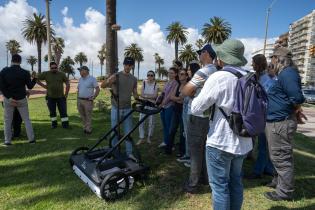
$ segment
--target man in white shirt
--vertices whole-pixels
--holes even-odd
[[[206,145],[206,159],[210,185],[212,190],[213,208],[216,210],[241,209],[243,198],[243,189],[241,177],[241,173],[243,161],[246,155],[252,148],[252,143],[251,138],[240,137],[233,133],[228,122],[218,107],[222,108],[228,116],[230,115],[234,102],[235,89],[238,78],[230,72],[222,71],[218,71],[209,77],[199,95],[192,101],[191,108],[192,114],[199,113],[209,109],[215,103],[215,108],[213,117],[209,124],[209,130]],[[242,42],[238,40],[226,40],[216,49],[217,57],[219,66],[225,68],[232,68],[244,75],[247,72],[239,67],[246,65],[247,61],[244,56],[244,46]]]
[[[92,118],[93,105],[93,101],[98,95],[100,91],[97,81],[94,77],[89,75],[89,70],[87,66],[83,66],[77,69],[80,71],[81,78],[79,79],[78,88],[78,92],[77,107],[81,117],[84,129],[84,133],[87,134],[91,134],[92,132],[91,124]]]

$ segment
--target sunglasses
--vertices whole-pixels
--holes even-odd
[[[152,74],[148,74],[147,77],[154,77],[154,75]]]

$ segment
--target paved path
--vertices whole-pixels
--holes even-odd
[[[302,124],[298,125],[298,132],[299,132],[307,136],[315,139],[315,107],[303,107],[304,112],[306,115],[308,119],[305,124]]]

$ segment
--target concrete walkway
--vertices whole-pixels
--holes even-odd
[[[299,124],[298,127],[298,131],[306,136],[310,137],[315,139],[315,107],[303,107],[303,110],[308,119],[305,124]]]

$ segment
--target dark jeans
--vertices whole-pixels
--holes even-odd
[[[166,149],[166,153],[172,154],[172,149],[174,145],[175,137],[178,127],[181,129],[179,131],[180,133],[179,153],[182,155],[186,154],[185,153],[185,144],[184,131],[182,115],[182,110],[174,110],[172,117],[170,129],[169,140],[169,144],[167,144]]]
[[[268,146],[271,160],[274,166],[276,173],[273,182],[277,184],[276,189],[276,193],[280,196],[286,198],[291,198],[294,190],[294,172],[293,149],[293,140],[294,134],[297,128],[297,123],[295,117],[292,116],[286,120],[278,122],[267,122],[266,127],[266,134],[268,142]]]
[[[267,145],[267,141],[265,133],[261,133],[258,137],[258,153],[254,168],[254,172],[256,175],[260,175],[264,173],[273,174],[274,172],[274,168],[272,163],[269,157],[268,147]]]
[[[68,123],[67,106],[66,102],[66,98],[65,97],[57,98],[53,98],[47,97],[47,105],[49,110],[52,123],[56,123],[57,121],[57,117],[56,108],[57,106],[60,114],[60,115],[62,123]]]
[[[200,181],[204,182],[208,180],[207,169],[205,159],[205,145],[209,128],[209,119],[195,116],[189,114],[187,128],[187,132],[188,144],[190,148],[190,157],[191,163],[190,172],[189,183],[188,183],[190,187],[196,187]]]
[[[13,130],[13,136],[15,137],[19,137],[21,132],[21,128],[22,120],[21,116],[17,108],[14,109],[13,118],[12,126]]]
[[[163,129],[163,140],[166,145],[170,144],[169,143],[169,137],[171,122],[172,117],[173,113],[174,106],[171,106],[167,108],[163,108],[161,112],[160,113]]]

